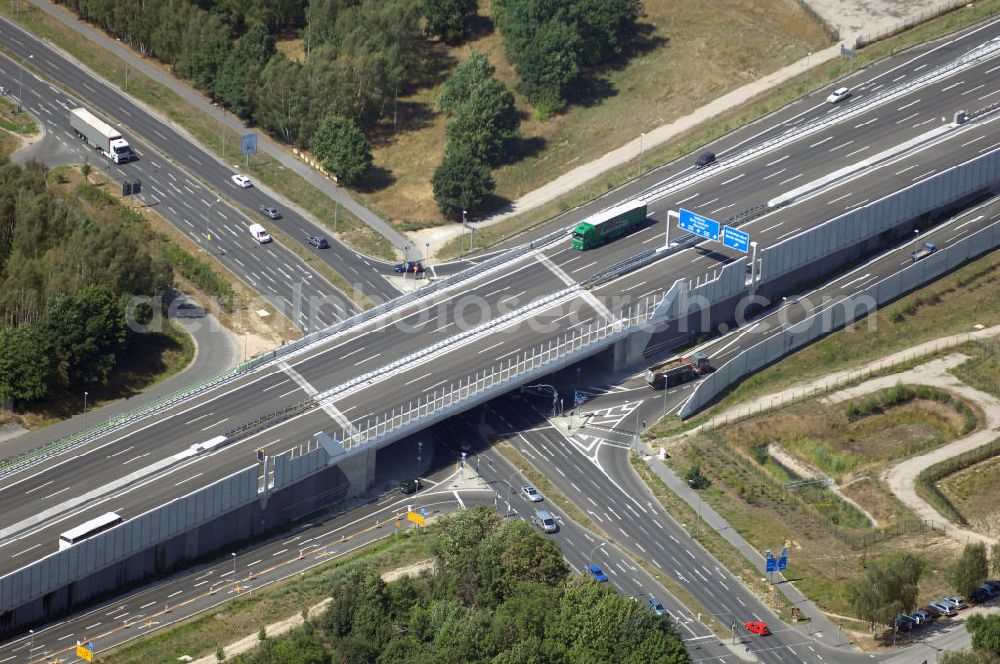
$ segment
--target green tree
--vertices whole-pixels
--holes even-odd
[[[991,547],[991,567],[993,574],[1000,575],[1000,543],[994,543]]]
[[[25,324],[15,327],[0,327],[0,404],[8,402],[23,403],[42,399],[47,396],[54,381],[53,373],[52,354],[47,336],[38,325]]]
[[[275,664],[324,664],[329,661],[329,655],[323,647],[317,640],[310,638],[301,631],[297,631],[289,638],[285,638],[275,641],[273,647],[270,652],[271,660]]]
[[[53,345],[53,351],[64,385],[82,385],[98,383],[106,379],[115,365],[117,355],[124,347],[126,332],[124,317],[116,301],[105,286],[87,286],[71,296],[57,296],[48,303],[42,325]]]
[[[527,41],[517,56],[516,65],[521,81],[521,90],[536,106],[543,116],[563,108],[567,89],[580,73],[580,68],[578,59],[579,37],[569,25],[556,21],[549,21],[537,27],[532,39]]]
[[[982,543],[970,543],[965,546],[961,556],[953,564],[948,573],[948,580],[957,593],[967,597],[988,578],[988,564],[986,546]]]
[[[477,575],[480,581],[480,601],[487,606],[495,606],[511,595],[521,582],[529,581],[557,587],[568,574],[568,567],[553,540],[545,538],[526,521],[513,521],[505,524],[499,529],[488,535],[480,544],[477,565]]]
[[[215,655],[217,662],[224,662],[226,657],[224,649],[220,644],[217,648]]]
[[[304,92],[302,82],[302,65],[277,52],[270,60],[262,72],[257,90],[254,119],[266,130],[279,138],[286,143],[295,143],[299,137],[302,118],[306,115],[305,108],[308,104],[309,98]]]
[[[466,60],[458,65],[443,86],[442,91],[436,102],[437,107],[449,116],[454,115],[458,108],[469,99],[473,90],[494,77],[495,69],[489,62],[486,55],[479,51],[473,49]]]
[[[447,43],[452,44],[458,42],[464,36],[466,20],[477,12],[477,0],[421,0],[420,6],[427,23],[426,29],[429,34],[440,36]]]
[[[684,478],[691,488],[698,490],[705,490],[710,486],[711,482],[703,473],[699,464],[696,463],[685,473]]]
[[[368,141],[356,123],[344,117],[330,116],[324,119],[310,140],[310,147],[314,154],[322,160],[325,168],[347,183],[356,182],[368,172],[372,165],[372,157]]]
[[[849,600],[858,618],[868,622],[873,634],[880,627],[890,626],[897,614],[910,612],[915,608],[918,588],[918,581],[924,569],[924,564],[922,560],[910,554],[897,554],[887,559],[870,563],[863,577],[848,584],[847,592]]]
[[[580,38],[580,54],[581,62],[592,66],[612,59],[625,43],[635,35],[637,20],[642,12],[642,0],[574,0],[568,7],[568,12]]]
[[[996,656],[984,651],[966,649],[961,651],[945,652],[941,653],[937,660],[938,664],[1000,664],[1000,657]]]
[[[447,134],[451,145],[462,145],[471,151],[486,163],[496,163],[503,154],[510,141],[517,136],[520,122],[516,108],[513,95],[502,82],[495,79],[488,79],[473,89],[468,99],[460,105],[453,119],[447,126]]]
[[[264,25],[258,23],[251,27],[233,46],[215,79],[215,93],[229,108],[232,112],[242,117],[250,117],[254,108],[253,99],[259,76],[275,51],[273,40]]]
[[[488,167],[476,154],[466,147],[450,144],[443,160],[433,174],[432,183],[435,200],[444,217],[454,220],[461,220],[463,210],[471,212],[477,210],[496,186]]]
[[[975,614],[968,617],[965,628],[972,634],[972,644],[974,649],[983,651],[995,656],[1000,656],[1000,615],[993,614],[989,615]]]

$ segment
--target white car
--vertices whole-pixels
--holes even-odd
[[[851,95],[851,90],[846,87],[841,87],[834,90],[827,98],[826,102],[833,104],[837,103],[845,99]]]
[[[532,486],[526,485],[522,486],[521,490],[525,497],[531,502],[539,502],[543,500],[543,496],[539,491]]]
[[[236,185],[242,188],[249,188],[253,186],[250,178],[244,175],[240,174],[235,174],[231,176],[231,181]]]

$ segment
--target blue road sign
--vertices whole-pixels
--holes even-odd
[[[744,253],[748,253],[749,249],[749,234],[738,230],[727,225],[723,227],[722,236],[722,243],[726,246],[735,249]]]
[[[787,560],[788,556],[787,551],[787,547],[784,547],[780,558],[778,561],[778,571],[785,571],[787,568]]]
[[[772,572],[777,571],[778,562],[773,556],[771,550],[765,550],[766,568],[766,572]]]
[[[678,225],[680,229],[699,235],[707,239],[718,242],[720,234],[720,223],[716,221],[681,208],[679,211],[679,220]]]
[[[257,134],[255,133],[246,134],[241,136],[241,154],[247,155],[248,154],[256,154],[257,150]]]

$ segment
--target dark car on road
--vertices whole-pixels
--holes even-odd
[[[321,249],[329,248],[329,244],[325,236],[319,235],[310,235],[307,239],[307,243],[312,246],[316,248]]]
[[[281,218],[282,215],[278,209],[272,206],[266,205],[261,205],[258,210],[265,216],[270,219],[275,220]]]
[[[397,273],[410,273],[419,274],[424,272],[424,267],[420,261],[409,261],[395,265],[394,270]]]
[[[716,162],[716,157],[715,153],[711,152],[703,152],[697,159],[694,164],[696,169],[701,169],[706,167]]]
[[[415,479],[411,480],[405,480],[400,483],[399,488],[401,493],[406,494],[412,494],[422,488],[422,485],[419,479]]]

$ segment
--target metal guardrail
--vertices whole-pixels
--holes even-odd
[[[430,296],[444,289],[481,274],[486,271],[515,259],[531,251],[548,245],[566,235],[567,229],[560,229],[543,237],[502,253],[454,275],[438,281],[429,286],[386,302],[372,309],[360,313],[336,325],[303,338],[240,364],[236,368],[162,398],[134,411],[112,417],[83,431],[53,441],[21,455],[0,461],[0,480],[52,457],[75,449],[91,440],[180,403],[311,345],[347,331],[400,307]]]

